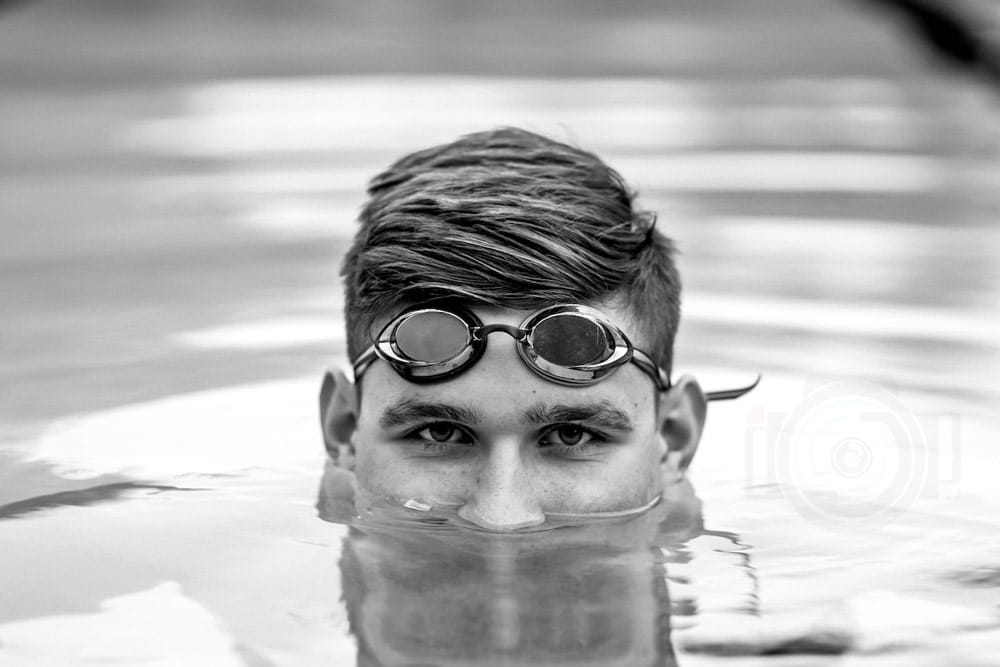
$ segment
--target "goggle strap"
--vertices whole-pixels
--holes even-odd
[[[744,395],[756,387],[760,381],[762,376],[759,372],[756,378],[751,384],[744,387],[726,390],[722,390],[706,392],[705,396],[707,401],[720,400],[729,400],[738,398]]]
[[[631,361],[651,378],[659,391],[668,391],[671,387],[671,382],[664,370],[655,364],[655,363],[648,355],[641,351],[634,348],[633,347]]]
[[[671,381],[664,371],[652,361],[650,357],[641,351],[633,350],[632,362],[653,379],[659,391],[668,391],[671,387]],[[731,389],[705,392],[706,401],[730,400],[738,398],[748,393],[758,385],[762,377],[759,372],[754,381],[747,386]]]
[[[373,344],[358,356],[353,365],[354,380],[357,381],[361,376],[378,358],[376,351],[376,347]]]

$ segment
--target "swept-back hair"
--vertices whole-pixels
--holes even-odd
[[[655,215],[633,209],[634,196],[619,174],[593,154],[521,129],[505,128],[476,134],[405,156],[369,182],[369,199],[359,216],[360,227],[343,263],[348,352],[352,361],[372,342],[372,323],[401,304],[443,299],[515,309],[533,309],[556,303],[595,303],[612,301],[626,305],[642,336],[645,349],[668,373],[671,367],[673,343],[679,320],[681,287],[672,242],[654,229]]]

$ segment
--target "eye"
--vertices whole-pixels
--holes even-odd
[[[553,427],[544,434],[540,442],[543,447],[584,449],[588,445],[602,440],[597,433],[576,424],[564,424]]]
[[[413,437],[421,440],[427,443],[438,444],[471,444],[472,441],[468,434],[455,425],[445,422],[436,422],[425,426],[413,432]]]

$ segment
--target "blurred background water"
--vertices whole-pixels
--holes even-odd
[[[337,567],[347,530],[317,520],[312,506],[323,459],[314,410],[320,370],[344,360],[338,268],[368,178],[403,153],[483,128],[516,124],[591,148],[619,169],[679,245],[686,288],[677,369],[696,373],[710,389],[764,373],[766,381],[751,397],[714,409],[692,477],[711,533],[664,548],[679,664],[829,664],[996,664],[1000,575],[995,464],[1000,266],[996,3],[712,0],[661,2],[335,2],[42,0],[0,3],[0,308],[4,322],[0,343],[0,664],[47,664],[164,654],[228,664],[353,664],[358,634],[348,632]],[[486,557],[486,571],[503,583],[515,580]],[[152,641],[148,627],[162,627],[164,647]]]

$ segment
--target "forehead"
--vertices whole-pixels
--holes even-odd
[[[587,414],[625,414],[625,421],[637,422],[653,404],[653,389],[650,381],[635,368],[626,366],[612,376],[597,384],[585,387],[568,387],[547,381],[529,371],[514,354],[505,360],[496,355],[489,359],[487,354],[481,362],[461,375],[437,383],[415,384],[402,379],[385,364],[377,364],[365,377],[362,387],[362,417],[372,420],[380,420],[387,409],[414,405],[423,406],[426,414],[453,415],[446,420],[501,428],[539,424],[543,415],[568,414],[574,407]],[[428,405],[447,406],[449,412],[425,410]]]

